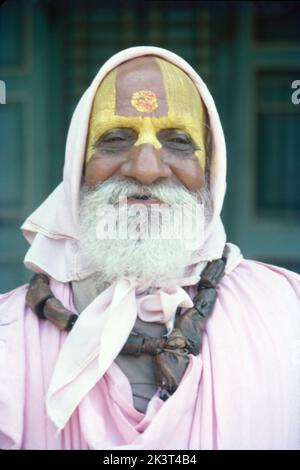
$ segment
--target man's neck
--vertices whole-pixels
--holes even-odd
[[[108,286],[108,284],[102,281],[98,275],[94,274],[79,281],[73,281],[71,282],[73,294],[73,298],[74,304],[79,315],[101,292],[103,292]]]

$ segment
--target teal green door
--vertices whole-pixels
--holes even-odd
[[[228,150],[228,187],[224,217],[229,238],[240,246],[246,257],[268,261],[300,272],[300,167],[299,150],[300,106],[292,103],[292,82],[300,77],[300,4],[287,8],[284,2],[241,2],[231,36],[220,42],[218,61],[219,79],[217,84],[219,107],[225,132]]]
[[[19,227],[32,210],[37,207],[54,185],[53,168],[55,161],[52,157],[51,139],[53,117],[51,113],[51,64],[48,59],[50,46],[48,20],[44,12],[32,7],[32,2],[26,2],[10,0],[0,7],[0,79],[6,83],[6,104],[0,104],[0,151],[1,161],[0,184],[0,292],[5,292],[25,282],[29,275],[23,266],[22,261],[28,246],[21,234]]]

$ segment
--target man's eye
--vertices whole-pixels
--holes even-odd
[[[127,135],[129,134],[117,133],[113,133],[103,136],[100,140],[100,142],[105,143],[112,143],[125,142],[129,140],[131,140],[132,136]]]
[[[167,138],[166,137],[165,144],[166,146],[175,151],[191,151],[194,147],[193,143],[188,137],[182,136],[171,136]]]
[[[109,136],[111,137],[107,137],[101,142],[108,143],[122,142],[126,140],[124,137],[118,136]]]
[[[164,129],[159,132],[158,137],[162,145],[171,151],[178,152],[186,152],[190,153],[195,149],[195,145],[189,135],[184,132],[174,129]]]
[[[114,130],[106,133],[101,136],[96,144],[97,147],[101,149],[102,148],[106,151],[113,150],[117,150],[115,151],[126,149],[130,147],[133,144],[137,137],[136,132],[131,129],[126,129],[124,128],[120,130]]]
[[[174,137],[169,139],[168,140],[168,141],[180,144],[190,144],[189,140],[183,137]]]

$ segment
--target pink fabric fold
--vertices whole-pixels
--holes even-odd
[[[192,307],[193,303],[187,292],[180,287],[176,286],[166,290],[162,289],[157,293],[148,295],[137,299],[137,309],[139,318],[144,321],[160,323],[166,324],[168,332],[172,330],[175,318],[174,314],[179,306],[185,308]]]
[[[199,262],[191,272],[189,277],[169,281],[165,286],[156,288],[156,292],[151,294],[139,293],[141,287],[137,285],[134,279],[120,279],[99,295],[82,312],[64,344],[58,357],[47,395],[46,399],[48,415],[59,430],[63,428],[77,406],[84,397],[101,378],[120,352],[130,333],[138,315],[143,321],[161,323],[166,325],[168,334],[172,331],[177,307],[189,308],[193,305],[192,299],[180,285],[192,286],[199,281],[201,273],[195,274],[199,269]],[[241,259],[240,251],[233,245],[227,245],[227,252],[228,261],[226,270],[230,272],[231,265]]]
[[[164,323],[172,330],[175,314],[177,307],[189,307],[193,305],[192,301],[188,294],[180,286],[169,288],[167,292],[161,289],[155,294],[144,295],[137,300],[135,283],[129,279],[123,279],[116,282],[95,299],[80,315],[72,331],[68,336],[59,355],[47,395],[47,414],[59,430],[63,428],[73,412],[83,398],[94,386],[98,382],[120,352],[130,333],[138,316],[145,321],[152,322]]]
[[[300,410],[299,406],[300,388],[300,323],[299,319],[300,291],[300,276],[283,269],[255,262],[244,260],[230,273],[222,279],[218,287],[218,299],[204,336],[201,356],[190,356],[190,364],[177,390],[169,400],[163,402],[156,392],[149,403],[145,414],[134,409],[130,382],[114,361],[102,377],[83,398],[60,433],[46,414],[45,398],[62,346],[68,337],[49,322],[39,320],[25,305],[26,285],[0,297],[0,339],[2,356],[6,361],[0,361],[0,447],[7,449],[146,449],[150,450],[201,449],[300,449]],[[52,281],[51,286],[56,296],[70,309],[74,309],[71,289],[69,284]]]

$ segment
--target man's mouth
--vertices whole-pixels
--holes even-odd
[[[136,195],[128,196],[127,201],[130,204],[139,203],[148,204],[146,205],[153,204],[158,204],[162,202],[160,200],[147,195],[138,195],[138,194]]]
[[[146,200],[150,198],[150,196],[144,195],[135,195],[131,196],[131,198],[138,199]]]

